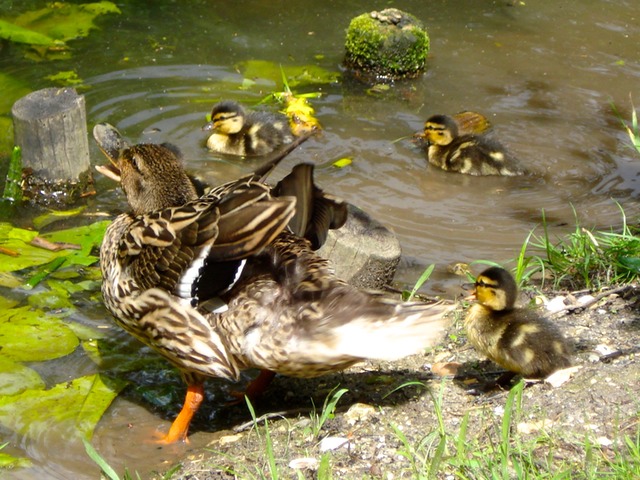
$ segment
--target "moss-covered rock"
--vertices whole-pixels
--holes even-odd
[[[429,49],[430,41],[426,30],[421,22],[414,16],[394,8],[389,8],[379,12],[375,11],[355,17],[351,22],[347,31],[345,47],[346,47],[345,66],[358,74],[368,77],[393,79],[416,76],[423,71]]]

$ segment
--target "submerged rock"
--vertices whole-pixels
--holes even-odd
[[[430,42],[427,32],[422,23],[414,16],[394,8],[389,8],[379,12],[375,11],[361,15],[352,19],[347,31],[345,47],[346,47],[345,66],[353,71],[356,75],[374,79],[394,79],[417,76],[424,70]]]

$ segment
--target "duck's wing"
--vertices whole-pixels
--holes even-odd
[[[244,184],[228,190],[223,198],[204,197],[181,206],[154,212],[136,217],[121,238],[118,247],[118,257],[129,275],[143,290],[156,287],[161,288],[193,303],[203,300],[203,288],[206,284],[207,297],[226,287],[235,275],[234,265],[239,265],[242,260],[258,252],[271,242],[284,229],[295,210],[295,199],[287,197],[275,199],[271,197],[266,186],[259,184]],[[215,271],[215,263],[221,263],[220,271]]]
[[[289,223],[289,228],[293,233],[310,241],[314,250],[319,248],[324,244],[329,229],[336,229],[342,227],[346,221],[348,213],[346,203],[337,198],[326,193],[314,184],[313,177],[314,165],[306,163],[295,165],[290,173],[281,180],[273,189],[273,195],[279,197],[288,196],[296,198],[296,211]]]

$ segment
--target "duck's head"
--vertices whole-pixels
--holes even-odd
[[[167,144],[140,144],[131,146],[126,143],[115,128],[107,123],[94,126],[94,137],[99,147],[110,161],[110,165],[95,167],[99,172],[120,183],[127,197],[128,202],[135,215],[180,205],[197,198],[197,193],[182,164],[176,148]]]
[[[243,127],[245,122],[245,112],[243,107],[235,101],[225,101],[215,104],[211,113],[211,120],[202,127],[203,130],[213,132],[229,135],[238,133]]]
[[[435,115],[426,120],[424,127],[423,137],[429,144],[445,146],[451,143],[458,135],[458,126],[456,122],[453,118],[446,115]]]
[[[498,267],[490,267],[477,276],[473,293],[478,303],[494,311],[501,311],[513,309],[517,298],[517,285],[512,275],[505,269]]]

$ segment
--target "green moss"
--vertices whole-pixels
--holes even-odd
[[[374,12],[361,15],[352,20],[347,31],[345,47],[346,51],[345,62],[346,66],[357,71],[377,76],[397,78],[418,75],[424,68],[430,44],[430,40],[426,31],[419,20],[414,16],[395,9],[388,9],[381,12]]]

